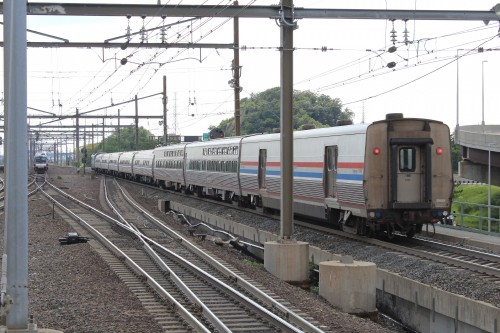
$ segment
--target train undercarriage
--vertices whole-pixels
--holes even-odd
[[[424,213],[417,211],[410,212],[406,211],[399,212],[399,216],[393,213],[390,217],[384,219],[366,218],[355,216],[349,211],[333,209],[328,209],[327,214],[327,223],[338,229],[348,232],[369,237],[379,236],[383,236],[393,240],[396,234],[402,234],[409,238],[413,238],[417,233],[421,233],[424,224],[428,223],[432,223],[431,219],[426,219]]]

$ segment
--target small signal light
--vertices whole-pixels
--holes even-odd
[[[436,150],[436,152],[438,155],[442,155],[443,153],[443,149],[440,147],[439,146]]]
[[[374,148],[373,151],[374,155],[379,155],[380,153],[380,149],[378,148]]]

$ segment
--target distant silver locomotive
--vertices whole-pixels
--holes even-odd
[[[451,205],[453,182],[452,175],[450,133],[448,126],[439,121],[424,119],[403,118],[401,114],[389,114],[385,120],[375,122],[369,125],[349,125],[294,132],[293,193],[295,214],[324,221],[345,230],[365,235],[386,233],[391,239],[396,231],[411,237],[422,230],[422,225],[436,222],[448,215]],[[244,206],[274,210],[280,209],[280,134],[262,134],[167,146],[148,151],[117,153],[101,153],[92,157],[92,167],[95,171],[144,182],[163,187],[237,203]]]
[[[33,166],[36,173],[45,173],[48,169],[48,160],[47,153],[45,152],[36,152],[34,158],[34,162]]]

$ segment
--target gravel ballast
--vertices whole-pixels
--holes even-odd
[[[50,203],[38,193],[28,199],[29,231],[29,279],[28,283],[29,303],[29,311],[39,328],[48,328],[68,332],[88,333],[115,332],[162,332],[157,324],[125,285],[112,271],[91,246],[91,242],[68,245],[60,245],[58,239],[68,232],[74,231],[70,224],[53,211]],[[264,270],[261,266],[248,264],[245,256],[230,247],[221,247],[209,241],[198,241],[199,245],[204,247],[207,252],[220,257],[291,304],[295,308],[306,313],[320,324],[325,331],[332,332],[401,332],[389,323],[383,322],[384,325],[338,311],[317,295],[279,280]],[[49,169],[50,181],[79,199],[93,205],[99,206],[99,192],[101,177],[93,178],[89,174],[83,175],[77,174],[75,168],[58,168]],[[186,228],[170,217],[159,212],[157,208],[157,198],[143,196],[138,187],[127,186],[134,199],[163,220],[174,223],[177,229],[187,235]],[[0,246],[3,252],[3,237],[0,237]],[[0,231],[3,235],[5,225],[1,224]]]

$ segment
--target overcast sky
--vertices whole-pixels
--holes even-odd
[[[457,71],[459,75],[459,125],[480,124],[482,119],[482,85],[484,81],[484,117],[486,124],[498,124],[500,105],[497,82],[500,76],[498,22],[446,21],[420,21],[350,20],[308,20],[298,21],[298,29],[294,31],[294,89],[306,90],[336,98],[355,113],[355,123],[375,121],[384,118],[386,113],[401,112],[407,117],[425,117],[443,121],[453,130],[456,125],[457,109]],[[126,49],[109,49],[29,48],[28,53],[28,106],[60,115],[74,115],[76,108],[83,112],[132,99],[136,94],[140,97],[161,92],[163,75],[167,76],[169,133],[200,136],[209,127],[234,114],[233,90],[228,85],[231,75],[232,50]],[[272,19],[240,19],[240,45],[247,48],[240,52],[242,99],[279,85],[279,28]],[[125,34],[128,24],[133,34],[143,26],[148,29],[161,25],[163,20],[155,18],[113,18],[28,16],[28,29],[75,41],[100,42]],[[319,8],[449,10],[489,10],[495,5],[495,1],[373,0],[295,0],[296,7]],[[176,25],[166,31],[168,42],[206,42],[226,44],[233,41],[233,21],[225,19],[202,19]],[[161,96],[139,102],[140,114],[162,115]],[[93,113],[116,115],[119,108],[122,115],[135,113],[132,103]],[[156,118],[139,123],[157,135],[161,135],[162,129]],[[240,0],[239,5],[271,5],[280,1]],[[28,32],[28,41],[48,41],[52,39]],[[203,1],[162,1],[162,4],[199,4]],[[148,34],[147,42],[160,42],[159,31]],[[119,1],[124,4],[143,3],[156,4],[158,1]],[[209,1],[202,3],[226,5],[233,1]],[[392,45],[398,46],[397,52],[391,53],[385,51]],[[166,24],[175,23],[180,18],[166,18]],[[397,36],[394,44],[390,37],[393,27]],[[396,68],[387,69],[389,62],[396,62]],[[120,60],[126,57],[130,61],[122,66]],[[482,53],[475,51],[482,46],[486,51]],[[403,33],[405,27],[408,32],[406,42]],[[129,124],[132,120],[122,120],[120,124]],[[136,35],[132,41],[139,42]],[[457,53],[460,58],[457,68]]]

